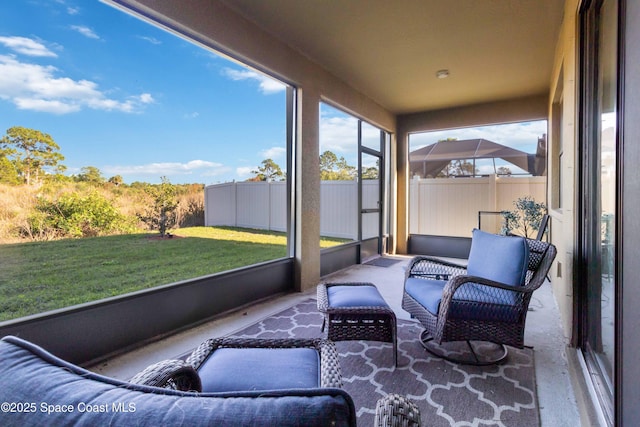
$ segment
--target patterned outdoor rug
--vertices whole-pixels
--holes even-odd
[[[398,320],[398,367],[394,369],[392,345],[388,343],[353,341],[337,342],[345,390],[353,397],[360,426],[372,426],[377,400],[389,393],[396,393],[408,396],[420,407],[423,426],[539,426],[533,355],[533,350],[510,348],[507,362],[499,366],[477,367],[454,364],[429,356],[417,339],[422,329],[416,321]],[[233,334],[234,336],[283,338],[288,337],[306,338],[321,337],[322,316],[317,310],[316,301],[310,299]]]

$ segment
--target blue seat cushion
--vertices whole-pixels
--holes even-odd
[[[468,260],[467,274],[484,278],[513,286],[520,286],[524,284],[528,267],[529,255],[529,247],[525,238],[516,236],[502,236],[488,233],[475,229],[473,233],[471,248]]]
[[[449,309],[449,318],[458,319],[492,321],[515,321],[519,313],[515,302],[519,295],[515,292],[493,288],[473,283],[466,283],[457,290]],[[405,292],[432,314],[437,316],[442,298],[443,290],[448,281],[409,277],[405,283]]]
[[[198,370],[202,383],[202,392],[218,392],[315,388],[320,387],[320,359],[317,350],[312,348],[218,348],[204,362]]]
[[[329,307],[336,308],[359,307],[389,307],[374,285],[334,285],[332,286],[327,286],[327,294]]]

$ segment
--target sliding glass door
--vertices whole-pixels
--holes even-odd
[[[579,230],[580,273],[577,283],[580,346],[592,381],[608,424],[613,425],[614,415],[614,389],[615,349],[617,276],[616,271],[617,235],[616,231],[618,175],[617,171],[618,147],[617,129],[618,117],[618,0],[599,0],[587,5],[582,11],[582,112],[583,122],[581,127],[580,154],[581,199],[579,203],[582,212]]]

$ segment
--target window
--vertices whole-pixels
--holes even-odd
[[[15,151],[0,150],[0,269],[3,283],[0,292],[0,321],[16,318],[289,256],[287,214],[290,131],[287,127],[287,104],[291,102],[293,89],[272,78],[100,2],[83,2],[74,8],[61,3],[8,2],[0,6],[5,22],[0,40],[0,114],[7,129],[1,146]],[[36,150],[31,150],[20,141],[31,141]]]
[[[320,226],[321,246],[331,246],[347,242],[358,240],[358,187],[357,183],[358,169],[358,120],[354,117],[347,114],[325,103],[320,103],[320,136],[319,141],[321,186]]]
[[[551,130],[550,165],[551,185],[550,199],[551,209],[561,210],[563,206],[563,194],[562,190],[563,180],[563,167],[564,169],[563,159],[564,155],[562,131],[564,127],[563,122],[563,101],[562,97],[563,89],[563,69],[559,74],[554,100],[552,105]]]
[[[384,173],[386,153],[390,139],[389,134],[374,126],[347,114],[325,103],[320,104],[320,162],[321,184],[321,245],[325,247],[353,241],[362,241],[370,239],[362,250],[361,257],[365,258],[382,252],[382,235],[387,233],[388,225],[382,226],[387,218],[385,206],[385,195],[388,188]]]
[[[479,227],[489,232],[500,233],[503,225],[500,211],[514,209],[514,203],[518,198],[530,196],[537,202],[546,204],[546,182],[547,120],[455,129],[410,134],[409,139],[410,184],[409,191],[409,232],[413,234],[470,237],[472,229]]]

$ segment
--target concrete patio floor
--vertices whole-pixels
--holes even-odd
[[[569,427],[582,425],[569,373],[566,342],[562,332],[559,312],[549,284],[545,283],[533,296],[530,306],[525,335],[525,344],[534,348],[537,387],[541,426],[546,427],[564,426]],[[311,297],[315,297],[315,289],[307,292],[279,296],[225,315],[193,328],[150,344],[97,365],[89,367],[89,370],[118,379],[127,380],[150,364],[166,359],[180,357],[188,354],[203,341],[211,337],[227,335]],[[375,284],[398,318],[411,319],[401,307],[404,273],[410,257],[393,256],[398,262],[388,267],[381,267],[363,264],[353,266],[322,278],[325,282],[370,282]]]

